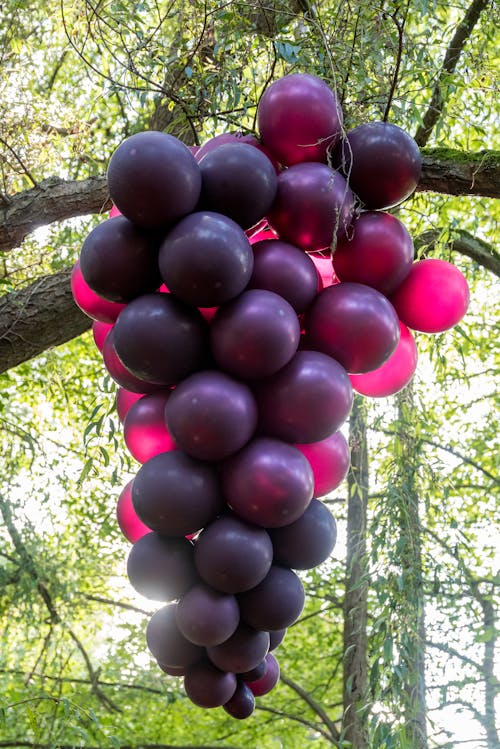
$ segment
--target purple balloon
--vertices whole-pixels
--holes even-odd
[[[212,646],[220,644],[229,638],[235,631],[239,623],[239,608],[235,596],[218,591],[200,582],[184,594],[178,604],[176,613],[179,630],[189,640],[200,646]]]
[[[269,633],[253,629],[243,624],[238,627],[233,635],[222,644],[207,648],[208,656],[215,666],[225,671],[231,671],[237,673],[245,672],[256,667],[263,659],[269,650]]]
[[[254,587],[265,577],[271,565],[273,552],[270,537],[264,529],[255,527],[232,515],[226,515],[217,519],[202,531],[195,543],[195,563],[200,577],[215,589],[228,593],[238,593]]]
[[[353,400],[352,387],[345,369],[331,357],[317,351],[297,351],[290,362],[278,372],[260,383],[256,391],[259,413],[259,430],[266,434],[289,442],[306,443],[322,440],[338,429],[343,424],[350,412]]]
[[[266,660],[264,659],[254,668],[246,672],[239,674],[239,678],[245,681],[255,681],[261,678],[265,674],[266,670]]]
[[[119,316],[112,331],[117,354],[126,368],[139,378],[167,386],[173,385],[202,366],[206,354],[207,326],[200,312],[182,303],[171,294],[159,293],[145,295],[136,299],[128,305]]]
[[[221,706],[228,702],[235,693],[237,686],[237,680],[235,674],[223,671],[218,668],[205,658],[189,668],[186,672],[184,679],[184,686],[187,695],[192,702],[200,707],[207,708],[213,708]]]
[[[268,220],[272,228],[279,234],[280,238],[308,251],[318,251],[329,247],[346,234],[351,224],[354,212],[354,197],[344,177],[339,173],[324,164],[314,163],[303,163],[291,167],[279,175],[277,196],[272,208],[268,213]]]
[[[135,134],[124,140],[115,151],[110,160],[107,173],[109,190],[112,200],[122,214],[139,226],[153,227],[164,226],[193,211],[199,198],[201,187],[201,175],[198,165],[187,147],[176,138],[163,132],[149,131]]]
[[[396,348],[400,337],[399,319],[394,308],[385,296],[371,287],[356,283],[345,282],[324,289],[317,297],[307,314],[305,324],[307,346],[333,357],[350,373],[364,373],[378,368],[389,358]]]
[[[279,630],[275,630],[270,632],[270,646],[269,650],[272,651],[278,647],[283,641],[285,637],[287,632],[287,628],[283,628]]]
[[[158,667],[165,673],[171,676],[178,677],[182,677],[185,675],[187,668],[185,667],[171,667],[161,663],[157,662]]]
[[[222,469],[223,488],[226,500],[235,513],[245,520],[258,526],[270,528],[290,524],[304,512],[312,497],[314,484],[312,470],[306,458],[293,446],[275,439],[257,438],[244,447],[239,453],[227,460]]]
[[[293,523],[285,527],[270,530],[274,551],[274,560],[279,564],[296,569],[310,569],[320,564],[329,557],[335,545],[337,534],[336,522],[327,507],[320,500],[312,499],[309,505],[301,517]]]
[[[240,681],[237,686],[235,693],[229,701],[223,705],[224,710],[235,719],[246,719],[253,713],[255,706],[255,698],[250,688],[245,683]]]
[[[318,290],[318,275],[313,261],[304,251],[286,242],[278,240],[263,240],[253,245],[254,261],[253,273],[248,288],[264,289],[278,294],[287,300],[297,313],[303,313],[314,299]]]
[[[288,627],[297,620],[304,606],[305,595],[303,586],[299,578],[292,570],[273,563],[268,574],[261,583],[251,590],[240,594],[238,600],[242,620],[255,629],[260,630],[276,630]]]
[[[255,696],[262,696],[270,692],[275,687],[279,680],[280,676],[280,670],[278,662],[274,655],[272,653],[268,653],[265,658],[266,666],[266,672],[261,678],[248,683],[248,687]]]
[[[148,533],[135,542],[130,552],[127,563],[127,573],[132,586],[142,595],[153,600],[166,601],[171,601],[180,597],[194,585],[198,578],[194,562],[194,550],[192,544],[184,538],[166,538],[154,533]]]
[[[203,143],[196,154],[196,161],[199,163],[203,157],[217,149],[224,144],[236,144],[241,143],[241,136],[236,133],[223,133],[213,137]]]
[[[189,641],[180,633],[176,621],[176,612],[177,604],[169,604],[156,612],[149,621],[146,632],[147,645],[155,658],[164,666],[178,668],[185,668],[200,660],[204,652],[202,648],[195,645]]]
[[[300,337],[300,326],[296,313],[287,301],[272,291],[253,289],[244,292],[236,299],[220,308],[214,316],[211,327],[211,342],[213,355],[220,368],[242,379],[250,379],[264,377],[277,371],[289,361],[297,350]]]
[[[105,366],[110,375],[115,382],[127,391],[135,393],[141,396],[147,393],[152,393],[161,390],[163,386],[160,384],[148,381],[138,377],[127,369],[123,364],[119,358],[115,348],[115,329],[113,328],[108,334],[104,342],[102,354]]]
[[[132,494],[134,509],[141,520],[150,528],[160,534],[171,536],[183,536],[196,532],[213,520],[223,507],[217,471],[211,465],[195,460],[179,450],[160,454],[152,458],[141,467],[133,483]]]
[[[188,304],[198,307],[215,307],[235,297],[242,292],[250,279],[253,267],[253,255],[250,243],[241,227],[232,219],[215,212],[200,211],[185,217],[167,234],[160,248],[159,257],[159,265],[161,276],[170,291]]]
[[[217,371],[204,371],[192,375],[177,386],[166,404],[165,414],[169,430],[179,447],[190,455],[202,460],[217,461],[224,459],[244,446],[252,436],[257,424],[257,407],[251,390],[244,384],[236,381],[225,374]]]

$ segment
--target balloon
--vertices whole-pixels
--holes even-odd
[[[113,323],[108,323],[95,320],[92,325],[92,330],[94,342],[98,350],[102,352],[104,344],[105,339],[107,335],[113,327]]]
[[[322,250],[329,247],[345,235],[351,224],[354,212],[354,196],[344,177],[325,164],[313,163],[303,163],[291,167],[279,175],[277,195],[273,206],[267,215],[269,223],[282,239],[308,251]]]
[[[202,189],[200,203],[204,210],[215,211],[232,219],[244,229],[252,227],[266,215],[274,200],[277,188],[277,175],[272,163],[262,151],[250,145],[242,143],[225,143],[202,158],[199,163],[202,179]]]
[[[414,257],[413,241],[404,224],[390,214],[378,211],[369,211],[360,215],[353,223],[349,236],[338,241],[333,260],[335,271],[341,281],[353,281],[371,286],[387,296],[398,287],[410,272]]]
[[[413,377],[417,364],[418,354],[415,341],[411,333],[405,325],[400,322],[400,340],[394,352],[382,366],[375,370],[364,374],[350,375],[351,384],[356,391],[363,395],[373,397],[385,397],[395,394],[405,387]]]
[[[161,283],[158,267],[158,240],[137,227],[124,217],[120,216],[101,222],[88,234],[82,246],[80,256],[80,268],[84,279],[90,288],[97,294],[112,302],[126,303],[142,294],[154,291]]]
[[[220,305],[241,293],[249,281],[253,267],[253,256],[250,244],[244,232],[236,222],[226,216],[210,211],[201,211],[189,215],[177,223],[173,229],[167,234],[160,248],[159,265],[161,275],[171,292],[187,303],[199,307],[211,307]]]
[[[338,279],[333,268],[331,256],[329,252],[327,254],[317,253],[308,253],[308,257],[310,257],[314,264],[319,277],[318,292],[324,288],[339,283]]]
[[[328,509],[320,500],[312,499],[302,516],[293,523],[283,528],[271,529],[270,533],[274,551],[274,560],[278,563],[294,569],[310,569],[319,565],[329,557],[336,543],[337,533],[336,522]]]
[[[177,604],[169,604],[158,610],[152,617],[147,625],[146,636],[147,644],[154,657],[165,666],[177,668],[187,668],[203,657],[203,649],[188,641],[180,632],[176,623],[176,612]]]
[[[200,583],[184,594],[179,602],[176,613],[179,630],[190,641],[201,646],[214,646],[227,640],[235,631],[239,623],[240,616],[238,604],[234,595],[226,594]]]
[[[341,426],[349,415],[352,405],[353,397],[348,375],[343,367],[331,357],[317,351],[297,351],[290,362],[275,374],[259,383],[256,389],[260,431],[266,434],[289,442],[308,443],[324,439]]]
[[[208,154],[219,148],[221,146],[227,144],[236,144],[241,143],[241,136],[236,133],[223,133],[213,137],[203,143],[196,154],[196,160],[198,163]]]
[[[231,671],[237,673],[248,671],[259,664],[268,652],[269,646],[269,633],[253,629],[241,623],[233,635],[223,643],[215,646],[207,647],[208,656],[215,666],[225,671]]]
[[[350,452],[348,444],[342,432],[335,432],[323,440],[306,444],[295,444],[296,448],[306,457],[312,469],[314,477],[314,497],[320,497],[328,494],[340,485],[346,476],[350,465]],[[368,375],[356,375],[350,377],[352,383],[354,378],[363,377]]]
[[[106,337],[104,342],[102,354],[105,366],[110,375],[116,383],[126,390],[139,394],[139,397],[146,393],[155,392],[162,388],[162,385],[144,380],[138,377],[127,369],[118,357],[115,347],[115,326]]]
[[[107,176],[109,191],[112,199],[122,214],[139,226],[150,227],[165,226],[194,210],[200,194],[201,186],[201,176],[197,163],[187,147],[176,138],[163,132],[149,131],[135,134],[125,139],[114,152],[109,162]]]
[[[115,205],[113,205],[110,210],[108,216],[110,218],[111,218],[122,215],[121,213]]]
[[[334,358],[350,373],[364,373],[380,367],[393,353],[398,343],[400,334],[398,317],[391,303],[377,290],[362,284],[345,282],[327,288],[318,294],[306,317],[305,328],[308,347],[322,352]]]
[[[258,242],[266,240],[273,240],[278,239],[277,235],[272,229],[267,226],[267,220],[265,220],[263,225],[260,229],[255,227],[250,230],[248,230],[247,235],[250,234],[249,241],[252,246]]]
[[[283,77],[271,84],[265,91],[260,100],[257,113],[257,124],[263,143],[283,165],[290,165],[307,161],[326,161],[327,154],[336,143],[341,132],[342,122],[342,112],[340,104],[336,96],[326,83],[313,75],[297,73]]]
[[[242,293],[239,297],[218,310],[211,324],[211,340],[212,352],[219,367],[231,374],[244,379],[258,378],[273,374],[290,360],[297,349],[300,336],[300,326],[295,312],[289,303],[274,292],[256,289],[252,289]]]
[[[270,645],[269,650],[271,651],[277,648],[282,642],[287,632],[287,628],[283,628],[283,629],[271,631],[270,633]]]
[[[159,453],[175,450],[177,446],[165,423],[165,408],[170,396],[170,391],[147,394],[132,405],[127,413],[124,423],[124,440],[127,447],[134,458],[142,464]]]
[[[262,289],[274,292],[286,299],[297,313],[303,313],[315,297],[318,290],[318,277],[314,263],[303,251],[291,244],[278,240],[266,240],[253,244],[254,262],[253,272],[247,288]]]
[[[421,172],[421,158],[418,146],[412,137],[399,127],[386,122],[377,121],[362,124],[347,133],[335,150],[333,162],[347,177],[351,188],[368,209],[386,209],[399,204],[413,193],[419,181]]]
[[[167,666],[159,662],[157,664],[162,671],[171,676],[177,677],[181,677],[185,675],[187,668],[173,667]]]
[[[222,508],[223,503],[221,497],[218,476],[214,468],[208,464],[197,461],[178,450],[170,452],[162,453],[152,458],[141,467],[134,481],[132,492],[134,508],[141,520],[158,533],[171,536],[183,536],[197,531],[215,518]]]
[[[129,481],[123,489],[119,497],[116,509],[117,521],[121,531],[127,540],[134,543],[146,534],[150,533],[150,529],[140,520],[136,513],[132,503],[132,487],[133,481]]]
[[[171,601],[180,597],[194,585],[198,578],[194,564],[194,553],[192,544],[186,539],[163,537],[151,532],[143,536],[135,543],[130,552],[127,563],[127,573],[132,586],[142,595],[150,599],[162,601]]]
[[[253,694],[249,687],[244,682],[239,682],[235,692],[231,699],[223,705],[224,710],[235,719],[246,719],[253,713],[255,706],[255,699]]]
[[[277,564],[273,564],[264,580],[251,590],[240,594],[238,600],[242,621],[257,630],[273,630],[287,627],[297,620],[304,606],[305,595],[303,586],[299,578],[292,570]]]
[[[123,423],[128,412],[132,405],[138,400],[143,397],[143,393],[137,393],[129,391],[121,387],[119,387],[116,394],[115,403],[119,419]]]
[[[280,670],[278,662],[272,653],[268,653],[265,658],[266,666],[266,670],[264,675],[260,679],[247,682],[248,687],[255,696],[262,696],[270,692],[275,687],[279,680],[280,676]]]
[[[246,672],[239,674],[239,678],[245,681],[256,681],[264,675],[266,671],[266,661],[264,658],[256,667]]]
[[[165,414],[169,430],[179,447],[190,455],[201,460],[219,461],[234,453],[246,444],[254,433],[257,423],[257,408],[253,394],[247,386],[218,371],[203,371],[190,376],[177,386],[166,403]]]
[[[186,673],[184,679],[184,685],[186,693],[190,700],[195,704],[204,708],[213,708],[221,706],[229,701],[236,691],[237,685],[237,680],[234,673],[228,673],[220,670],[207,660],[203,659],[189,668]]]
[[[126,368],[139,378],[165,386],[173,385],[202,366],[206,350],[206,324],[198,310],[189,307],[170,294],[157,293],[144,295],[132,301],[120,315],[113,330],[116,353]]]
[[[116,303],[103,298],[94,292],[89,286],[83,277],[80,267],[79,261],[77,261],[73,268],[71,275],[71,288],[74,300],[78,307],[88,316],[95,320],[112,324],[126,305]]]
[[[437,333],[450,329],[460,321],[467,311],[469,300],[469,290],[467,282],[462,273],[452,264],[439,259],[429,258],[414,263],[410,273],[393,295],[391,299],[401,320],[411,329],[427,333]]]
[[[262,527],[277,527],[291,523],[304,512],[312,497],[313,487],[313,476],[312,471],[305,457],[293,446],[275,439],[257,438],[252,441],[238,453],[227,460],[222,467],[222,481],[224,494],[228,503],[237,515],[249,522]]]

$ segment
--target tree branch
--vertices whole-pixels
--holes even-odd
[[[500,198],[500,151],[491,150],[471,153],[454,149],[437,148],[433,149],[425,149],[422,154],[422,173],[420,181],[417,187],[417,192],[428,191],[456,196],[471,195],[494,198]]]
[[[290,678],[286,676],[282,672],[279,679],[298,694],[301,698],[322,721],[328,729],[331,738],[336,744],[339,739],[339,733],[334,724],[325,711],[311,696],[308,692]]]
[[[500,278],[500,256],[490,244],[476,237],[464,230],[460,230],[447,245],[447,249],[465,255]],[[439,238],[440,232],[431,230],[423,233],[418,237],[415,243],[417,247],[433,247]]]

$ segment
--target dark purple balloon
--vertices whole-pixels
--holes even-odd
[[[290,626],[299,617],[304,605],[305,595],[303,586],[297,575],[289,568],[273,564],[265,578],[253,589],[238,595],[241,619],[254,629],[263,630],[277,630]]]
[[[305,324],[307,346],[333,357],[350,373],[364,373],[378,368],[389,358],[396,348],[400,335],[399,319],[392,305],[384,295],[372,288],[362,284],[345,282],[324,289],[317,297],[307,314]]]
[[[334,254],[333,263],[335,271],[341,282],[346,281],[357,282],[371,286],[388,297],[408,275],[412,267],[414,256],[413,242],[408,231],[402,222],[390,214],[378,211],[370,211],[361,214],[354,222],[348,236],[339,241]]]
[[[300,326],[296,313],[287,301],[272,291],[253,289],[244,292],[236,299],[220,308],[214,316],[211,327],[211,343],[213,356],[220,368],[242,379],[250,379],[264,377],[277,371],[289,361],[297,350],[300,337]]]
[[[178,222],[166,236],[160,248],[159,257],[159,268],[163,280],[171,292],[187,303],[199,307],[215,307],[235,297],[242,292],[250,279],[253,267],[253,255],[250,243],[240,226],[229,217],[210,211],[201,211],[191,214]]]
[[[142,595],[153,600],[166,601],[171,601],[180,597],[194,585],[198,578],[194,562],[194,550],[192,544],[184,538],[173,538],[163,537],[155,533],[148,533],[140,538],[133,546],[130,552],[127,563],[127,573],[132,586]]]
[[[398,126],[385,122],[378,121],[362,124],[347,132],[346,136],[338,145],[334,154],[334,162],[346,176],[352,189],[368,209],[385,209],[397,205],[413,193],[419,181],[421,172],[421,157],[419,149],[413,138]]]
[[[279,680],[280,676],[280,670],[278,662],[274,655],[272,653],[268,653],[265,660],[266,664],[266,670],[264,675],[259,679],[248,683],[248,687],[255,696],[262,696],[270,692],[275,687]]]
[[[166,386],[173,385],[202,366],[206,352],[207,326],[200,312],[182,303],[171,294],[159,293],[141,296],[129,304],[119,316],[113,330],[114,343],[118,356],[127,369],[140,378]]]
[[[259,412],[259,431],[289,442],[306,443],[322,440],[338,429],[348,417],[352,406],[353,397],[351,384],[345,369],[335,360],[321,352],[304,350],[297,352],[290,362],[278,372],[260,383],[256,392]]]
[[[236,142],[223,144],[200,159],[199,165],[202,176],[202,189],[200,202],[204,210],[215,211],[232,219],[244,229],[252,227],[266,215],[274,200],[277,189],[277,176],[273,165],[270,160],[262,151],[251,145]]]
[[[304,251],[286,242],[278,240],[264,240],[252,245],[254,256],[254,267],[248,288],[263,289],[277,293],[288,301],[297,313],[303,313],[315,298],[318,288],[318,275],[313,261]]]
[[[255,698],[251,690],[245,683],[240,681],[233,696],[228,702],[223,705],[224,710],[233,718],[242,720],[247,718],[253,713],[255,706]]]
[[[157,662],[158,667],[165,673],[171,676],[178,677],[182,677],[185,675],[187,668],[177,667],[171,667],[163,664],[159,662]]]
[[[304,512],[312,497],[314,483],[312,470],[306,458],[293,446],[275,439],[257,438],[251,442],[238,453],[226,461],[222,470],[223,489],[227,502],[237,515],[245,520],[258,526],[270,528],[290,524]]]
[[[243,624],[238,627],[233,635],[222,644],[207,648],[208,656],[215,666],[225,671],[231,671],[237,673],[245,672],[256,667],[263,659],[269,650],[269,633],[253,629]]]
[[[244,681],[255,681],[261,678],[265,674],[266,668],[266,660],[264,659],[254,668],[246,672],[239,674],[239,678],[240,678]]]
[[[316,499],[312,499],[309,505],[301,517],[293,523],[285,527],[270,530],[274,551],[274,560],[279,564],[296,569],[310,569],[320,564],[329,557],[335,545],[337,534],[336,523],[332,515],[324,503]]]
[[[137,394],[141,396],[147,393],[152,393],[162,389],[163,385],[147,381],[138,377],[127,369],[120,360],[116,351],[114,338],[115,334],[114,327],[105,338],[102,354],[105,366],[113,380],[119,385],[126,390]]]
[[[73,267],[70,281],[73,298],[78,307],[89,317],[104,324],[107,323],[113,324],[125,305],[106,300],[94,292],[89,286],[83,277],[80,267],[80,263],[78,260]],[[98,346],[101,352],[103,348]]]
[[[269,223],[282,239],[308,251],[318,251],[329,247],[346,234],[352,222],[354,210],[354,197],[344,177],[339,173],[324,164],[314,163],[303,163],[291,167],[279,175],[277,196],[272,208],[267,215]]]
[[[257,423],[257,408],[253,394],[247,386],[218,371],[204,371],[192,375],[177,386],[166,403],[165,414],[169,430],[179,447],[190,455],[203,460],[218,461],[228,457],[246,444],[254,433]]]
[[[184,679],[184,686],[187,695],[192,702],[200,707],[207,708],[213,708],[221,706],[228,702],[235,693],[237,686],[237,680],[235,674],[221,670],[215,666],[207,659],[203,659],[189,668],[186,672]]]
[[[174,536],[184,536],[195,532],[214,520],[223,507],[217,471],[210,465],[196,460],[178,450],[159,454],[152,458],[143,465],[134,480],[132,495],[134,509],[141,520],[154,531],[163,535]]]
[[[217,149],[224,144],[236,144],[241,143],[241,136],[236,133],[223,133],[213,137],[203,143],[196,154],[196,161],[199,163],[203,157]]]
[[[287,632],[287,628],[283,628],[279,630],[275,630],[270,632],[270,646],[269,650],[272,651],[278,647],[283,641],[285,637]]]
[[[139,226],[154,227],[167,225],[194,210],[200,194],[201,186],[201,175],[198,165],[187,147],[176,138],[163,132],[149,131],[135,134],[124,140],[111,156],[107,173],[109,191],[113,201],[122,214]]]
[[[195,645],[186,639],[179,631],[176,621],[176,610],[177,604],[170,604],[158,610],[149,621],[146,632],[147,645],[155,658],[164,666],[176,668],[186,668],[202,658],[204,652],[202,648]]]
[[[217,519],[202,531],[195,543],[195,563],[200,577],[215,589],[228,593],[236,593],[248,590],[258,584],[268,572],[272,562],[272,544],[268,534],[264,529],[255,527],[232,515],[226,515]]]
[[[142,294],[154,291],[161,283],[158,267],[158,240],[135,226],[122,215],[101,222],[88,235],[84,241],[80,255],[80,269],[83,277],[90,289],[105,299],[119,303],[126,303]]]
[[[218,591],[200,582],[184,594],[178,604],[176,616],[179,629],[186,638],[200,646],[212,646],[220,644],[229,638],[235,631],[239,623],[239,608],[235,596]]]

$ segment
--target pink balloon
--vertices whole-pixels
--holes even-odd
[[[253,232],[249,237],[249,241],[251,245],[264,240],[273,240],[278,238],[278,235],[271,228],[267,226],[267,220],[266,220],[263,228],[258,229],[254,231],[255,228],[249,231]]]
[[[308,253],[310,258],[312,259],[316,267],[321,283],[319,290],[339,283],[339,279],[337,277],[333,268],[331,257],[328,255],[324,255],[320,253]]]
[[[102,298],[92,290],[90,288],[84,279],[80,269],[80,264],[78,260],[73,268],[71,276],[71,288],[74,300],[78,307],[88,316],[96,320],[108,323],[114,323],[125,304],[116,303]]]
[[[145,394],[128,391],[125,388],[119,387],[116,394],[116,408],[120,421],[123,423],[128,412],[132,405]]]
[[[109,218],[113,218],[113,217],[122,215],[118,208],[114,205],[113,205],[109,213]]]
[[[436,333],[446,331],[458,323],[466,313],[469,302],[469,290],[467,282],[462,273],[451,263],[438,259],[430,258],[414,263],[410,273],[391,297],[391,301],[402,321],[411,329],[427,333]]]
[[[328,494],[339,486],[346,477],[350,464],[350,452],[348,444],[342,432],[336,432],[326,438],[317,442],[305,444],[294,444],[299,449],[307,459],[312,469],[314,478],[314,497],[320,497]]]
[[[107,323],[96,320],[93,322],[92,329],[94,342],[99,351],[102,352],[105,340],[107,335],[113,327],[113,323]]]
[[[351,384],[358,393],[371,397],[387,397],[400,391],[410,382],[416,369],[418,356],[416,344],[412,335],[404,323],[400,322],[400,329],[401,333],[399,342],[393,354],[380,368],[364,374],[350,375]]]
[[[104,342],[102,353],[105,367],[110,375],[116,383],[127,390],[141,394],[155,392],[165,388],[162,385],[145,381],[137,377],[133,374],[123,365],[116,352],[114,344],[114,335],[115,331],[113,328],[108,334]]]
[[[147,394],[131,405],[124,422],[124,438],[126,446],[134,458],[142,464],[159,453],[175,450],[177,446],[165,424],[165,407],[171,391],[163,392]]]
[[[138,517],[134,509],[132,502],[132,487],[133,481],[130,481],[123,489],[119,497],[116,510],[117,517],[117,521],[121,531],[127,540],[134,544],[140,538],[151,531]]]

